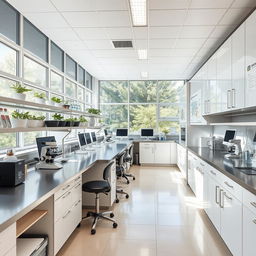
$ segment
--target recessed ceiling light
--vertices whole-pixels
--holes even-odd
[[[141,74],[142,79],[143,78],[147,78],[148,76],[148,72],[146,71],[142,71]]]
[[[132,17],[133,26],[147,26],[147,0],[129,0],[130,4],[131,13]]]
[[[138,52],[138,57],[140,60],[144,60],[147,59],[147,49],[139,49]]]

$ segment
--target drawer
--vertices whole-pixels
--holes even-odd
[[[81,181],[76,184],[75,185],[72,189],[71,191],[72,195],[72,205],[74,205],[77,201],[81,200],[82,196],[82,183]]]
[[[207,167],[209,176],[211,177],[220,184],[221,184],[221,182],[223,178],[223,174],[219,171],[210,165],[208,163]]]
[[[243,194],[243,188],[237,183],[226,176],[224,174],[220,173],[221,175],[221,184],[224,189],[228,191],[239,200],[242,202]]]
[[[16,223],[13,224],[0,233],[0,255],[4,255],[8,253],[13,247],[16,247]]]
[[[68,191],[58,199],[54,202],[54,220],[56,221],[65,213],[71,208],[73,204],[72,197],[72,190],[70,190]]]
[[[72,182],[66,183],[62,185],[61,186],[58,191],[54,194],[54,199],[56,200],[62,196],[73,187],[74,183],[74,180],[70,181]]]
[[[6,252],[8,253],[3,256],[16,256],[17,255],[16,252],[16,247],[13,247],[10,251]]]
[[[252,193],[245,189],[243,189],[243,204],[249,209],[256,215],[256,195],[252,194]]]
[[[79,199],[74,205],[72,208],[71,217],[72,222],[71,225],[71,230],[73,233],[73,231],[81,221],[82,219],[82,199]]]
[[[77,184],[82,182],[82,178],[81,175],[79,176],[78,177],[74,179],[74,186]]]

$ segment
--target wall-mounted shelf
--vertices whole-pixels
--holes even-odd
[[[0,128],[0,133],[7,133],[24,132],[42,131],[70,131],[72,129],[98,129],[102,128],[102,126],[88,127],[84,127],[78,126],[76,127],[44,127],[26,128]]]
[[[82,115],[88,117],[93,117],[102,118],[102,116],[101,115],[97,115],[91,114],[81,111],[72,110],[63,108],[64,107],[59,107],[51,105],[35,103],[35,102],[26,101],[13,98],[6,97],[0,96],[0,105],[8,107],[13,107],[37,111],[52,112],[56,112],[66,114]]]
[[[22,234],[37,222],[45,216],[48,212],[47,210],[32,210],[21,218],[16,222],[16,237],[18,237]]]

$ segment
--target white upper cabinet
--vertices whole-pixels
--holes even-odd
[[[245,84],[245,24],[243,23],[233,34],[231,38],[232,42],[232,78],[231,99],[231,107],[235,109],[237,109],[244,108]]]
[[[217,80],[217,63],[216,54],[214,54],[208,61],[207,75],[208,79],[208,86],[207,86],[205,95],[207,95],[208,95],[208,99],[207,96],[206,96],[206,100],[208,100],[206,103],[206,113],[204,114],[209,114],[217,112],[217,88],[216,84]]]
[[[247,107],[256,106],[255,96],[256,92],[256,28],[255,30],[256,24],[256,11],[254,11],[252,15],[245,22],[246,26],[245,31],[246,29],[246,48],[246,65],[245,69],[246,75],[245,106]]]

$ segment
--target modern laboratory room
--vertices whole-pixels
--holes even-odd
[[[256,256],[256,0],[0,0],[0,256]]]

